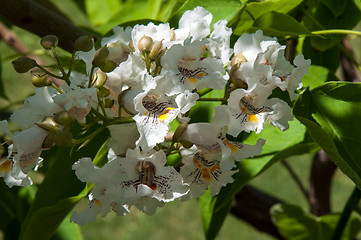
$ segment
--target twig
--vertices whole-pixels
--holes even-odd
[[[309,193],[303,185],[301,181],[297,175],[293,170],[290,165],[285,161],[287,160],[283,160],[282,162],[281,160],[281,164],[286,168],[293,179],[301,191],[302,193],[305,197],[307,200],[309,197]]]

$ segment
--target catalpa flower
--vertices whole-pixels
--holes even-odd
[[[132,118],[136,121],[140,137],[136,145],[141,147],[144,152],[152,148],[158,143],[163,142],[166,135],[169,129],[169,125],[177,116],[186,113],[193,106],[198,98],[198,94],[186,91],[177,95],[165,95],[159,87],[152,88],[137,95],[134,99],[135,109],[138,113],[138,114]],[[154,80],[162,80],[162,76]]]
[[[173,45],[164,55],[161,60],[161,63],[163,67],[163,73],[167,80],[160,84],[166,93],[171,95],[180,93],[186,90],[192,91],[194,89],[200,90],[204,88],[222,89],[228,79],[228,75],[223,75],[225,71],[221,60],[216,58],[202,58],[202,52],[206,49],[207,39],[198,40],[191,42],[191,39],[186,39],[184,45],[178,44]]]
[[[181,168],[180,174],[181,174],[183,178],[185,183],[189,184],[190,190],[188,194],[184,199],[189,198],[196,198],[201,196],[209,187],[211,191],[211,195],[213,196],[217,195],[222,187],[229,183],[233,182],[235,180],[231,176],[237,171],[232,171],[229,164],[222,164],[222,153],[207,153],[194,146],[191,148],[182,150],[181,153],[183,159],[182,163],[184,164]]]
[[[291,110],[287,103],[277,98],[267,99],[268,95],[263,95],[255,88],[250,90],[238,89],[232,92],[228,100],[227,106],[222,106],[218,108],[218,111],[226,109],[230,120],[227,132],[228,133],[236,137],[242,131],[250,132],[255,130],[257,134],[262,130],[265,122],[269,120],[270,124],[279,128],[284,131],[284,130],[288,129],[288,121],[292,121],[293,117]]]
[[[7,121],[3,120],[5,121],[0,121],[0,130],[6,134],[11,137],[12,144],[8,148],[9,153],[7,159],[0,164],[0,177],[4,178],[5,182],[9,187],[16,186],[24,186],[31,185],[32,181],[26,174],[32,169],[36,170],[40,166],[43,159],[39,157],[42,151],[42,146],[45,139],[47,135],[46,131],[36,126],[21,131],[13,135],[10,131],[8,125]]]

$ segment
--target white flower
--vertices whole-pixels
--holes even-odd
[[[183,41],[188,38],[192,37],[193,41],[196,40],[200,40],[206,37],[210,34],[210,24],[212,20],[212,14],[203,8],[198,6],[192,10],[187,10],[189,11],[184,12],[179,22],[179,29],[174,30],[175,34],[175,41]]]
[[[221,60],[216,58],[202,58],[201,54],[205,48],[205,46],[208,42],[207,39],[197,40],[192,42],[188,39],[184,41],[184,45],[178,44],[173,45],[165,54],[161,59],[161,63],[163,67],[163,73],[166,77],[167,81],[163,83],[162,87],[166,92],[166,93],[171,95],[180,93],[186,90],[191,90],[195,89],[200,90],[204,88],[222,89],[228,79],[228,75],[222,75],[225,71]]]
[[[137,142],[137,146],[141,147],[144,152],[152,148],[158,143],[163,142],[165,137],[168,132],[170,123],[178,116],[188,111],[195,103],[198,98],[198,94],[186,91],[177,95],[171,95],[169,96],[165,95],[160,87],[155,87],[141,93],[134,98],[135,110],[139,113],[133,118],[136,122],[140,136],[139,140]],[[154,80],[162,80],[162,76]]]
[[[124,28],[119,26],[115,26],[112,30],[114,34],[108,37],[106,37],[102,38],[101,42],[101,46],[103,46],[114,43],[119,42],[119,41],[124,43],[128,45],[131,39],[131,33],[133,29],[130,27],[126,27],[124,30]]]
[[[237,171],[232,171],[228,166],[224,166],[221,164],[222,154],[220,153],[206,153],[193,146],[192,148],[183,150],[181,153],[183,158],[183,165],[180,172],[183,178],[185,183],[189,184],[190,190],[188,194],[184,199],[191,198],[195,198],[199,197],[207,190],[209,185],[211,191],[211,195],[213,196],[217,195],[222,187],[229,183],[233,182],[235,180],[231,176]]]
[[[122,155],[126,153],[127,149],[134,149],[136,140],[139,139],[139,133],[137,129],[137,127],[135,123],[126,123],[128,124],[112,125],[108,126],[107,128],[109,129],[110,133],[110,138],[108,143],[108,147],[112,149],[113,149],[116,155]]]
[[[225,20],[221,20],[216,23],[213,26],[214,29],[210,36],[209,42],[207,46],[210,51],[212,56],[215,57],[220,58],[224,66],[225,65],[229,63],[231,55],[233,54],[233,50],[230,47],[230,38],[232,34],[232,29],[227,27],[227,21]]]
[[[42,121],[46,116],[51,116],[55,113],[62,111],[62,108],[54,102],[49,91],[49,87],[43,87],[41,88],[35,88],[35,94],[25,100],[24,105],[19,110],[15,110],[11,117],[11,121],[17,122],[21,129],[25,129],[30,127],[34,125],[34,123],[38,123]]]
[[[32,169],[36,170],[40,166],[43,159],[39,157],[42,151],[42,146],[45,138],[47,134],[44,130],[36,126],[21,131],[13,135],[10,132],[7,121],[3,120],[5,121],[0,121],[0,130],[10,136],[13,143],[8,147],[9,153],[7,159],[1,163],[0,168],[0,177],[4,178],[5,182],[9,187],[16,186],[25,186],[33,184],[31,180],[26,174]]]

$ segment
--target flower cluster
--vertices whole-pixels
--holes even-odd
[[[35,95],[26,100],[24,106],[12,115],[11,120],[18,123],[21,131],[12,136],[5,121],[0,122],[0,129],[12,138],[8,156],[0,165],[0,174],[9,186],[25,186],[31,184],[31,179],[25,174],[41,165],[40,151],[55,144],[59,146],[74,145],[79,143],[70,132],[69,122],[76,120],[85,126],[94,122],[100,123],[109,130],[108,161],[102,168],[95,166],[90,158],[81,158],[72,167],[80,181],[93,183],[94,187],[89,195],[89,207],[80,213],[74,213],[71,220],[82,225],[95,220],[98,214],[105,216],[111,209],[119,215],[126,215],[132,205],[148,214],[153,214],[158,206],[178,198],[183,200],[200,197],[209,187],[211,195],[217,195],[222,187],[233,181],[232,175],[237,171],[235,163],[261,153],[265,140],[259,139],[255,146],[230,140],[230,135],[235,139],[241,132],[262,131],[266,121],[282,130],[286,130],[293,117],[289,105],[281,99],[271,96],[275,88],[288,92],[291,102],[297,97],[295,90],[302,87],[301,80],[311,63],[300,54],[296,57],[293,65],[284,58],[285,47],[280,45],[276,39],[264,36],[262,31],[242,35],[231,49],[230,40],[232,32],[225,20],[217,21],[211,30],[212,14],[203,8],[197,7],[191,11],[186,11],[180,19],[178,29],[171,28],[168,23],[141,25],[125,28],[115,27],[110,35],[100,40],[101,49],[95,49],[91,41],[84,38],[78,41],[87,47],[78,47],[73,57],[85,62],[87,68],[83,74],[61,69],[63,84],[36,88]],[[217,106],[211,123],[191,123],[188,114],[197,101],[204,101],[203,89],[217,89],[225,91],[222,105]],[[176,164],[167,164],[167,157],[176,156],[180,159]],[[171,131],[170,123],[178,126],[177,131]],[[48,75],[52,74],[41,68]]]

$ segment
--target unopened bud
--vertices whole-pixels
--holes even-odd
[[[150,37],[149,36],[143,35],[138,42],[138,48],[141,52],[150,51],[151,47],[153,43],[153,39]]]
[[[41,45],[44,49],[49,50],[53,48],[57,47],[58,43],[58,38],[54,35],[48,35],[44,37],[43,37],[40,42]]]
[[[24,73],[27,72],[33,68],[37,66],[37,64],[35,60],[25,57],[20,57],[12,62],[14,68],[16,72],[20,73]]]
[[[162,42],[163,40],[156,42],[153,46],[149,55],[149,56],[151,60],[156,60],[159,55],[160,51],[161,51],[163,46]]]
[[[35,123],[37,126],[51,134],[53,134],[58,131],[58,127],[51,122],[43,122],[39,123]]]
[[[106,59],[109,55],[109,51],[108,47],[102,47],[96,52],[92,63],[93,63],[93,66],[98,67],[104,72],[109,72],[113,71],[116,66],[117,68],[117,64],[112,61]]]
[[[51,135],[46,136],[46,138],[44,140],[42,147],[44,149],[49,149],[53,147],[54,145],[54,136],[50,134]]]
[[[102,71],[99,69],[94,75],[94,80],[93,78],[94,82],[95,80],[94,87],[99,88],[103,86],[107,79],[107,75]]]
[[[110,90],[106,88],[102,87],[98,89],[97,90],[97,95],[100,97],[106,97],[110,95]]]
[[[242,79],[238,76],[237,77],[238,73],[237,70],[239,69],[239,65],[235,64],[236,65],[232,65],[230,72],[230,77],[232,81],[235,86],[235,87],[240,88],[247,88],[247,83]]]
[[[55,133],[54,138],[54,142],[57,146],[62,147],[68,146],[71,142],[73,138],[72,133],[67,130],[63,129]]]
[[[246,62],[247,62],[247,60],[242,53],[241,51],[240,53],[239,53],[232,58],[231,62],[231,66],[237,65],[238,67],[242,64]]]
[[[182,144],[182,146],[185,148],[191,148],[193,145],[194,144],[188,141],[183,139],[183,140],[178,141]]]
[[[184,131],[187,129],[188,125],[187,123],[184,123],[179,125],[174,133],[173,137],[173,141],[178,141],[181,137]]]
[[[38,87],[50,86],[52,85],[52,81],[48,76],[47,74],[43,72],[39,69],[35,69],[37,70],[32,71],[32,79],[31,79],[33,86]]]
[[[64,111],[65,112],[61,112],[54,114],[54,121],[60,125],[65,126],[69,126],[73,120],[69,115],[68,113]]]
[[[81,51],[86,52],[90,51],[93,47],[94,45],[93,38],[91,36],[87,35],[83,36],[82,36],[77,39],[74,44],[74,51]]]
[[[108,99],[109,98],[105,99],[104,100],[104,107],[107,108],[112,108],[114,104],[114,100]]]

